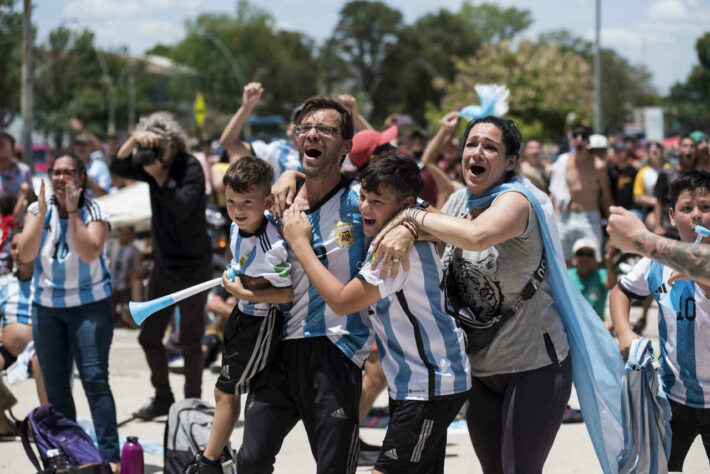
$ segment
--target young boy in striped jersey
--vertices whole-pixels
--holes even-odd
[[[442,271],[434,243],[417,241],[411,251],[409,271],[382,279],[379,270],[371,267],[369,254],[357,277],[344,285],[327,270],[311,247],[311,226],[307,217],[293,206],[284,215],[283,235],[317,291],[335,313],[345,315],[373,306],[375,313],[371,318],[379,353],[388,383],[390,402],[390,422],[374,472],[393,472],[434,473],[443,472],[447,428],[463,404],[471,384],[468,358],[465,352],[463,334],[444,309],[444,298],[439,288]],[[359,202],[365,236],[373,237],[400,210],[414,204],[423,184],[416,163],[402,156],[390,154],[370,164],[362,174]]]
[[[266,367],[272,357],[280,339],[284,313],[275,305],[291,303],[293,292],[286,247],[275,225],[266,219],[265,211],[271,208],[274,199],[271,189],[273,170],[267,162],[252,156],[245,156],[229,167],[223,179],[228,213],[233,222],[230,231],[230,246],[233,256],[231,266],[238,277],[231,279],[226,271],[222,280],[225,289],[239,300],[228,320],[224,333],[224,348],[221,373],[214,389],[216,404],[214,419],[208,443],[198,462],[192,464],[186,472],[195,473],[221,473],[220,455],[240,415],[240,394],[248,392],[251,379]]]
[[[672,414],[671,424],[672,434],[672,443],[668,466],[668,471],[681,471],[687,453],[697,435],[701,435],[707,452],[710,458],[710,367],[707,363],[710,352],[710,288],[693,281],[668,267],[644,257],[628,274],[622,277],[610,294],[610,310],[622,354],[627,355],[633,340],[638,337],[631,328],[629,321],[630,299],[642,300],[651,293],[659,307],[659,331],[661,355],[661,385],[670,402]],[[683,242],[692,242],[696,240],[695,225],[710,227],[710,173],[703,171],[692,171],[671,184],[669,215],[671,223],[677,230]],[[705,237],[700,244],[710,244],[710,238]],[[669,303],[667,299],[669,293],[673,308],[668,307]]]

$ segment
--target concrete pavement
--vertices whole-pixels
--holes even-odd
[[[116,329],[110,357],[111,385],[116,401],[119,422],[128,418],[134,410],[141,406],[152,396],[147,365],[137,341],[137,331],[125,329]],[[546,464],[545,472],[553,474],[585,473],[600,473],[600,468],[589,437],[583,424],[562,425]],[[299,423],[286,439],[275,466],[275,473],[311,473],[316,470],[303,426]],[[446,473],[482,473],[465,428],[449,434],[447,452]],[[0,442],[0,473],[29,473],[34,472],[20,442]],[[162,444],[166,416],[152,422],[131,421],[119,429],[121,435],[133,435]],[[23,416],[38,404],[32,379],[11,387],[19,402],[13,410],[17,417]],[[685,464],[685,472],[696,473],[710,472],[710,467],[699,437],[691,449]],[[88,406],[78,377],[74,385],[74,394],[79,418],[90,418]],[[385,434],[385,429],[363,428],[360,434],[364,440],[373,444],[380,444]],[[162,457],[146,453],[146,474],[162,472]],[[212,389],[217,376],[208,372],[203,375],[203,399],[213,401]],[[653,307],[645,336],[657,340],[655,312]],[[171,374],[171,382],[174,391],[178,396],[182,390],[182,376]],[[233,446],[238,447],[241,443],[243,429],[240,422],[231,439]],[[384,405],[388,402],[385,393],[378,398],[376,405]],[[574,394],[570,405],[577,406]]]

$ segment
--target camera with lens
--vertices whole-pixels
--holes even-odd
[[[151,164],[162,157],[164,153],[164,148],[160,147],[155,147],[146,149],[140,148],[133,154],[132,159],[133,164],[137,166],[146,166]]]

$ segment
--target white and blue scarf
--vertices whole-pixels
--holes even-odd
[[[517,179],[497,186],[480,195],[474,196],[469,195],[468,208],[488,208],[494,199],[505,192],[514,191],[525,195],[535,210],[548,262],[550,283],[556,305],[567,334],[571,358],[573,379],[584,420],[604,473],[618,474],[620,457],[624,449],[625,427],[622,417],[622,378],[624,374],[624,364],[617,345],[596,313],[568,277],[561,255],[556,223],[549,198],[537,190],[524,178]]]

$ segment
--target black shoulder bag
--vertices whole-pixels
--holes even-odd
[[[478,352],[489,345],[503,324],[516,314],[524,301],[531,299],[543,281],[547,268],[544,248],[539,264],[528,283],[524,287],[520,297],[516,303],[501,313],[484,321],[477,315],[459,298],[451,264],[445,269],[442,280],[441,285],[446,301],[446,310],[455,320],[458,326],[462,328],[466,336],[466,345],[468,352]]]

